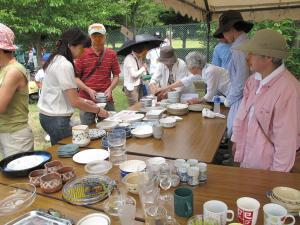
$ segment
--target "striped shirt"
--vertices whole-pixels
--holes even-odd
[[[101,54],[99,56],[94,52],[92,48],[86,48],[83,53],[75,62],[76,71],[80,76],[85,85],[98,92],[104,92],[111,84],[112,75],[117,77],[121,72],[120,67],[116,53],[112,49],[106,48],[104,56],[101,64],[90,77],[86,80],[86,78],[93,69],[97,63]],[[79,96],[83,98],[91,100],[89,94],[81,89],[79,92]]]

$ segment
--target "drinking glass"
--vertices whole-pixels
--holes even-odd
[[[110,161],[115,165],[119,165],[127,159],[126,152],[126,131],[124,130],[116,130],[111,132],[110,131],[107,135],[108,143],[108,148],[110,155]]]
[[[119,217],[121,224],[122,225],[133,225],[135,220],[136,206],[136,202],[134,198],[129,196],[127,196],[124,200],[123,206],[121,210],[119,212]]]
[[[166,225],[167,223],[166,211],[164,207],[159,206],[155,205],[151,205],[153,206],[148,207],[145,212],[145,225],[155,225],[159,224],[162,225]]]

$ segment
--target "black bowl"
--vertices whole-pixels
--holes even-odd
[[[28,152],[23,152],[15,154],[5,158],[4,159],[0,161],[0,169],[5,176],[10,177],[24,177],[28,176],[31,171],[44,168],[44,164],[52,160],[52,156],[49,152],[45,151],[32,151]],[[24,156],[30,156],[32,155],[39,155],[44,157],[44,161],[38,165],[34,167],[22,170],[9,170],[7,167],[8,163],[9,163],[14,160]]]

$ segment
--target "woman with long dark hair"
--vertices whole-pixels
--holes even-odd
[[[72,130],[70,126],[70,119],[74,111],[74,108],[78,108],[85,111],[95,113],[98,117],[106,118],[108,115],[107,111],[96,106],[94,102],[82,99],[78,95],[76,91],[77,87],[75,79],[75,72],[73,60],[79,57],[83,51],[83,48],[86,42],[87,38],[86,34],[78,28],[74,28],[66,31],[62,34],[61,39],[57,42],[57,46],[48,61],[44,64],[43,68],[45,72],[45,78],[43,84],[43,89],[38,104],[40,112],[40,123],[44,130],[50,135],[51,143],[52,145],[56,144],[59,140],[72,135]]]

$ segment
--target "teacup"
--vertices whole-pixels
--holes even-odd
[[[75,144],[80,145],[78,146],[83,147],[89,144],[90,143],[89,130],[88,126],[86,125],[80,125],[72,127],[72,143]]]
[[[289,214],[288,214],[286,209],[280,205],[274,203],[271,203],[264,205],[263,209],[264,213],[264,225],[284,225],[287,218],[290,218],[294,221],[291,223],[288,224],[291,225],[295,224],[295,217]]]
[[[45,164],[45,169],[47,170],[47,174],[48,173],[56,172],[59,169],[63,167],[63,166],[62,162],[58,160],[53,160],[55,161],[51,161]]]
[[[36,186],[37,187],[41,186],[40,185],[40,179],[43,175],[47,174],[47,173],[46,169],[41,169],[39,170],[35,170],[31,172],[30,171],[29,177],[30,183]]]
[[[40,186],[43,192],[48,193],[53,193],[59,191],[62,187],[62,180],[60,174],[56,173],[48,173],[40,178]]]
[[[226,225],[227,222],[229,222],[233,221],[234,217],[234,213],[232,210],[228,210],[228,208],[226,204],[224,202],[216,200],[212,200],[204,203],[203,208],[204,214],[204,218],[212,218],[216,220],[218,225]],[[228,214],[231,214],[231,216],[229,219]]]
[[[75,176],[75,171],[73,167],[68,166],[64,166],[66,167],[63,167],[58,170],[57,169],[57,174],[58,172],[61,176],[63,183],[65,183],[70,180],[74,178],[76,175]]]
[[[257,221],[260,204],[256,199],[248,197],[242,197],[237,200],[238,214],[238,219],[240,223],[250,225],[255,225]]]

